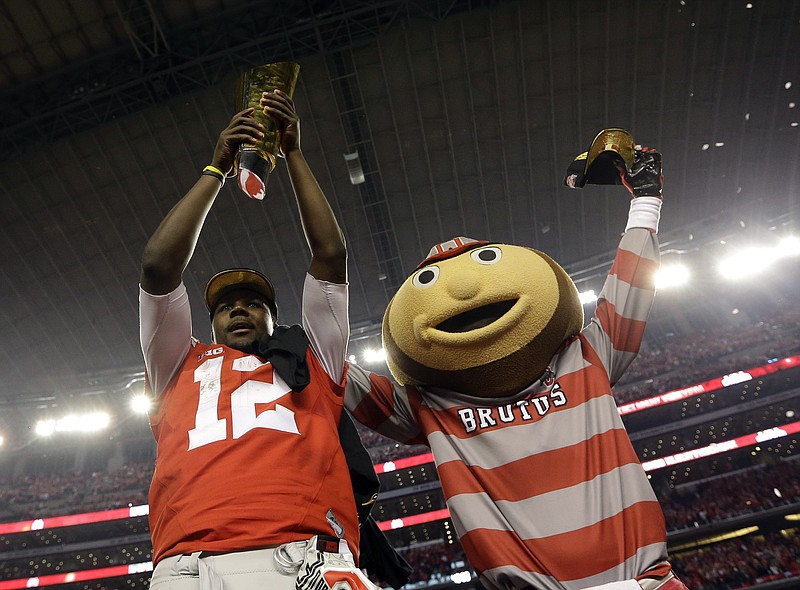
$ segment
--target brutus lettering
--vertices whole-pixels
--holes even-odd
[[[534,395],[526,399],[512,403],[494,407],[484,407],[464,408],[458,409],[458,414],[467,433],[491,428],[501,424],[511,424],[515,422],[523,422],[532,420],[536,417],[543,417],[554,408],[562,407],[567,404],[567,397],[558,383],[554,383],[552,388],[548,393]]]

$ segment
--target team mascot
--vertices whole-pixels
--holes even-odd
[[[619,417],[611,389],[636,355],[654,296],[654,275],[660,261],[656,233],[661,203],[661,155],[636,145],[627,131],[607,128],[569,168],[565,184],[576,189],[588,183],[624,185],[632,196],[627,226],[592,319],[585,328],[577,289],[565,271],[547,255],[526,247],[459,238],[437,245],[396,293],[385,313],[382,330],[388,365],[397,383],[352,364],[349,369],[346,404],[358,421],[384,435],[406,444],[426,444],[432,449],[446,502],[466,554],[486,589],[585,590],[686,590],[667,562],[664,516]]]

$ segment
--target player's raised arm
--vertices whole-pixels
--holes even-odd
[[[286,161],[291,182],[296,196],[302,224],[312,255],[309,274],[320,280],[341,284],[347,282],[347,260],[345,240],[331,208],[310,169],[300,148],[300,134],[299,121],[292,99],[279,91],[263,93],[261,103],[267,113],[279,121],[282,126],[282,134],[280,150]]]
[[[263,135],[263,127],[251,115],[254,109],[247,109],[236,114],[220,135],[210,164],[195,184],[166,216],[148,241],[143,254],[140,282],[143,290],[155,296],[171,292],[180,284],[182,275],[194,251],[202,226],[227,174],[233,167],[234,155],[240,144],[257,142]]]

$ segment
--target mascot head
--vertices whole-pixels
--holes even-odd
[[[397,381],[404,385],[421,385],[441,387],[479,397],[502,397],[519,391],[539,378],[563,342],[580,331],[583,324],[583,312],[576,287],[564,270],[548,256],[531,248],[478,241],[467,238],[456,238],[432,248],[430,254],[401,286],[385,311],[382,330],[389,369]]]

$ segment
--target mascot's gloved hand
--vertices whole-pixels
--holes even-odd
[[[620,163],[618,167],[622,183],[628,190],[634,198],[648,196],[662,198],[663,178],[661,163],[661,154],[654,149],[636,146],[634,153],[634,161],[630,173]]]

